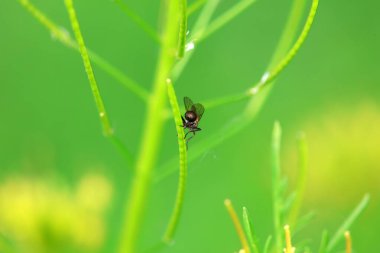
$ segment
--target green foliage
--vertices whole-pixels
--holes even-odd
[[[299,210],[301,203],[299,202],[293,202],[289,204],[289,208],[282,209],[280,208],[283,204],[285,200],[284,188],[286,185],[285,180],[281,180],[281,166],[280,157],[281,139],[282,131],[279,123],[275,122],[272,134],[272,191],[273,225],[274,223],[273,231],[275,238],[275,243],[272,250],[270,251],[271,235],[267,239],[263,251],[264,253],[271,252],[281,252],[286,249],[286,253],[292,253],[288,249],[292,247],[289,240],[284,241],[283,227],[289,227],[289,226],[284,219],[286,213],[290,210],[294,210],[294,205]],[[323,231],[321,241],[318,253],[327,253],[331,252],[339,241],[343,239],[343,235],[350,227],[367,205],[369,200],[369,195],[366,194],[357,206],[339,228],[330,241],[327,230]],[[253,252],[258,253],[257,238],[253,230],[248,214],[247,209],[243,206],[243,220],[245,228],[245,233],[248,239]],[[308,223],[314,216],[312,212],[300,218],[295,215],[294,222],[295,220],[294,226],[298,228],[298,231]],[[304,165],[307,147],[305,139],[303,135],[301,140],[299,143],[301,160],[303,165]],[[298,248],[304,248],[304,252],[311,252],[310,248],[306,246],[309,242],[308,240],[298,242]],[[298,190],[303,192],[303,188],[300,188],[298,183],[295,194],[299,194]],[[305,172],[300,171],[301,174]]]
[[[174,122],[176,127],[178,140],[179,152],[179,180],[176,201],[172,216],[163,238],[164,242],[170,243],[174,235],[179,219],[183,204],[186,184],[187,172],[187,147],[185,137],[184,130],[182,126],[182,120],[177,98],[174,89],[170,80],[168,80],[168,85],[167,83],[169,101],[171,106],[174,117]]]
[[[326,252],[331,252],[339,241],[343,239],[343,235],[345,231],[347,231],[356,220],[360,214],[361,214],[368,204],[369,200],[369,194],[366,194],[363,198],[348,217],[346,219],[338,229],[329,241],[326,248]]]
[[[294,58],[305,41],[311,29],[318,6],[318,0],[313,0],[305,23],[299,36],[296,37],[304,11],[306,0],[295,0],[287,22],[271,60],[261,79],[244,91],[224,97],[210,99],[204,103],[207,110],[248,99],[245,109],[234,118],[227,122],[219,129],[194,145],[191,154],[187,153],[185,138],[177,96],[171,82],[178,79],[195,51],[195,47],[235,18],[253,4],[256,0],[241,0],[228,10],[213,19],[213,16],[221,0],[196,1],[188,6],[186,0],[179,1],[169,0],[164,3],[161,14],[164,19],[161,35],[148,23],[121,0],[115,0],[122,11],[159,45],[159,55],[152,91],[146,90],[111,64],[86,47],[84,41],[72,0],[65,0],[66,6],[76,41],[74,40],[27,0],[19,0],[24,7],[64,45],[80,53],[99,115],[104,134],[122,153],[130,165],[134,165],[134,174],[128,200],[124,209],[118,248],[118,252],[135,253],[138,248],[137,242],[140,236],[151,185],[154,181],[158,182],[179,170],[179,179],[175,204],[162,240],[165,244],[172,243],[179,221],[184,199],[188,164],[202,154],[243,130],[254,120],[264,105],[276,79]],[[308,223],[312,215],[298,218],[305,188],[308,163],[308,154],[306,140],[303,134],[299,140],[299,155],[300,159],[298,184],[293,194],[285,196],[287,183],[281,176],[280,150],[281,146],[281,125],[276,121],[272,138],[272,168],[273,240],[269,235],[261,252],[247,209],[243,207],[243,220],[245,235],[248,239],[249,248],[243,243],[247,251],[268,253],[272,251],[281,252],[285,246],[283,238],[283,225],[289,224],[300,229]],[[140,148],[135,158],[114,133],[92,68],[91,61],[129,90],[147,106]],[[161,174],[155,174],[159,152],[162,147],[162,137],[166,119],[165,114],[168,100],[172,109],[171,116],[174,120],[178,138],[179,158],[177,154],[158,168]],[[330,241],[327,236],[327,232],[323,234],[319,253],[330,253],[341,237],[366,206],[369,198],[365,196],[363,200],[338,230]],[[188,37],[188,16],[203,7]],[[160,241],[152,252],[163,249],[165,245]]]

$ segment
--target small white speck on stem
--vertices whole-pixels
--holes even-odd
[[[264,73],[260,80],[260,83],[265,83],[268,79],[270,75],[270,71],[269,73],[268,71]]]
[[[195,48],[195,44],[192,40],[191,42],[187,43],[185,47],[185,52],[187,52],[193,50]]]
[[[259,90],[257,86],[252,88],[251,88],[249,92],[250,92],[250,94],[254,95],[258,93],[258,89]]]

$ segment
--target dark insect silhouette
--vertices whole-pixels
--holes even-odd
[[[190,98],[188,97],[184,97],[184,101],[186,112],[183,118],[182,116],[181,116],[183,124],[183,127],[189,131],[185,134],[186,144],[187,144],[190,139],[194,137],[196,132],[201,130],[202,129],[198,127],[199,120],[200,121],[205,110],[203,105],[199,103],[194,104]],[[190,134],[190,133],[194,134],[191,137],[187,138],[188,134]]]

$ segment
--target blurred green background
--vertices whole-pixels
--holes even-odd
[[[310,168],[303,212],[315,210],[316,216],[306,229],[294,238],[294,243],[308,238],[315,252],[324,228],[334,231],[366,192],[371,194],[370,204],[351,230],[355,252],[374,252],[379,248],[376,238],[380,221],[380,76],[378,71],[380,55],[380,2],[365,0],[361,1],[322,1],[309,37],[298,55],[280,77],[259,117],[246,129],[217,147],[209,150],[191,164],[183,213],[174,245],[164,252],[233,252],[239,249],[239,242],[223,203],[224,198],[231,198],[236,208],[247,206],[253,218],[256,231],[262,242],[272,230],[270,174],[270,140],[274,121],[279,120],[283,128],[282,163],[292,185],[297,179],[296,167],[297,133],[301,130],[307,134],[310,153]],[[128,166],[114,148],[102,135],[97,113],[79,54],[60,44],[15,0],[0,2],[0,23],[2,34],[0,41],[0,218],[1,247],[25,252],[114,252],[123,204],[129,187],[131,176]],[[290,8],[291,1],[260,0],[229,24],[196,47],[194,55],[176,86],[178,97],[188,96],[199,102],[244,90],[261,77],[278,41]],[[158,47],[111,0],[75,1],[78,16],[87,46],[105,58],[148,89],[152,83]],[[115,130],[133,151],[137,152],[142,130],[145,110],[144,104],[95,65],[94,71]],[[153,186],[140,246],[143,250],[156,243],[162,235],[173,206],[178,176],[174,175]],[[242,111],[244,102],[206,111],[200,125],[203,131],[193,139],[194,143],[218,129],[226,120]],[[34,0],[33,3],[64,28],[70,27],[63,1]],[[128,1],[132,8],[152,25],[158,24],[159,1]],[[167,124],[159,164],[177,153],[176,133],[170,120]],[[232,6],[236,1],[223,0],[215,16]],[[190,18],[191,25],[197,15]]]

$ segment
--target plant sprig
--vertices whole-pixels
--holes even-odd
[[[161,39],[159,35],[155,29],[140,16],[135,12],[122,0],[114,0],[115,2],[124,13],[138,26],[155,42],[159,45],[161,43]]]
[[[135,174],[133,178],[129,195],[122,219],[122,228],[119,240],[119,244],[118,253],[135,253],[137,246],[137,239],[140,235],[141,231],[141,225],[151,183],[151,178],[156,162],[160,145],[162,140],[162,136],[165,120],[162,115],[166,105],[167,93],[167,80],[170,76],[176,58],[176,54],[178,43],[178,37],[179,27],[178,23],[179,17],[179,4],[177,0],[165,1],[165,6],[163,15],[164,19],[162,34],[162,43],[161,43],[153,89],[148,105],[144,126],[143,135],[139,152],[136,161]]]
[[[366,194],[355,208],[338,229],[332,237],[328,244],[327,243],[326,252],[328,253],[332,251],[339,241],[343,239],[344,232],[348,230],[353,223],[363,211],[366,207],[368,204],[370,198],[369,194]]]
[[[134,94],[141,100],[146,103],[148,99],[148,91],[117,68],[100,56],[93,51],[87,48],[88,55],[91,61],[101,68],[101,69],[107,73],[113,78]],[[62,28],[61,28],[50,19],[41,11],[28,0],[19,0],[20,4],[41,24],[48,29],[54,38],[69,48],[79,51],[78,45],[74,39]]]
[[[275,79],[281,72],[285,68],[284,64],[288,65],[303,44],[309,32],[314,19],[318,4],[318,0],[313,0],[313,3],[303,29],[300,35],[293,46],[289,49],[290,46],[288,37],[293,38],[300,22],[302,14],[297,11],[291,11],[292,14],[289,18],[281,38],[268,69],[272,66],[276,66],[274,69],[282,70],[274,72],[277,73],[269,79],[269,75],[265,80],[261,80],[248,91],[240,95],[234,95],[232,100],[230,96],[217,99],[220,101],[237,101],[246,96],[251,98],[242,114],[238,115],[213,134],[195,144],[194,151],[190,153],[188,159],[190,163],[192,161],[201,155],[207,150],[221,143],[225,140],[239,132],[247,126],[254,120],[267,98],[274,83]],[[162,171],[161,174],[156,176],[155,181],[158,182],[162,180],[176,171],[176,158],[172,158],[168,162],[164,163],[158,171]],[[277,63],[272,63],[280,56],[284,57]],[[293,4],[293,8],[298,10],[299,6],[297,4]],[[297,3],[304,0],[293,0]],[[209,4],[214,0],[209,0],[208,3]],[[223,105],[220,103],[215,103],[218,105]],[[281,39],[285,37],[288,39]],[[183,58],[186,59],[187,55]],[[268,71],[264,73],[269,73]]]
[[[175,206],[172,212],[170,220],[163,238],[164,242],[168,244],[171,242],[175,233],[183,206],[184,196],[186,186],[187,176],[187,150],[185,136],[183,127],[181,126],[182,122],[181,115],[179,107],[177,98],[172,84],[169,78],[167,84],[168,93],[169,101],[171,106],[177,133],[178,138],[179,154],[179,179],[176,200]]]
[[[102,126],[104,135],[110,139],[125,155],[129,162],[132,163],[132,156],[131,154],[122,143],[114,134],[112,127],[104,106],[103,100],[100,93],[94,74],[89,57],[85,43],[80,30],[79,22],[78,22],[72,0],[65,0],[65,4],[68,12],[72,28],[74,32],[78,45],[79,50],[82,57],[83,62],[84,66],[91,88],[92,93],[98,110],[100,119]]]

